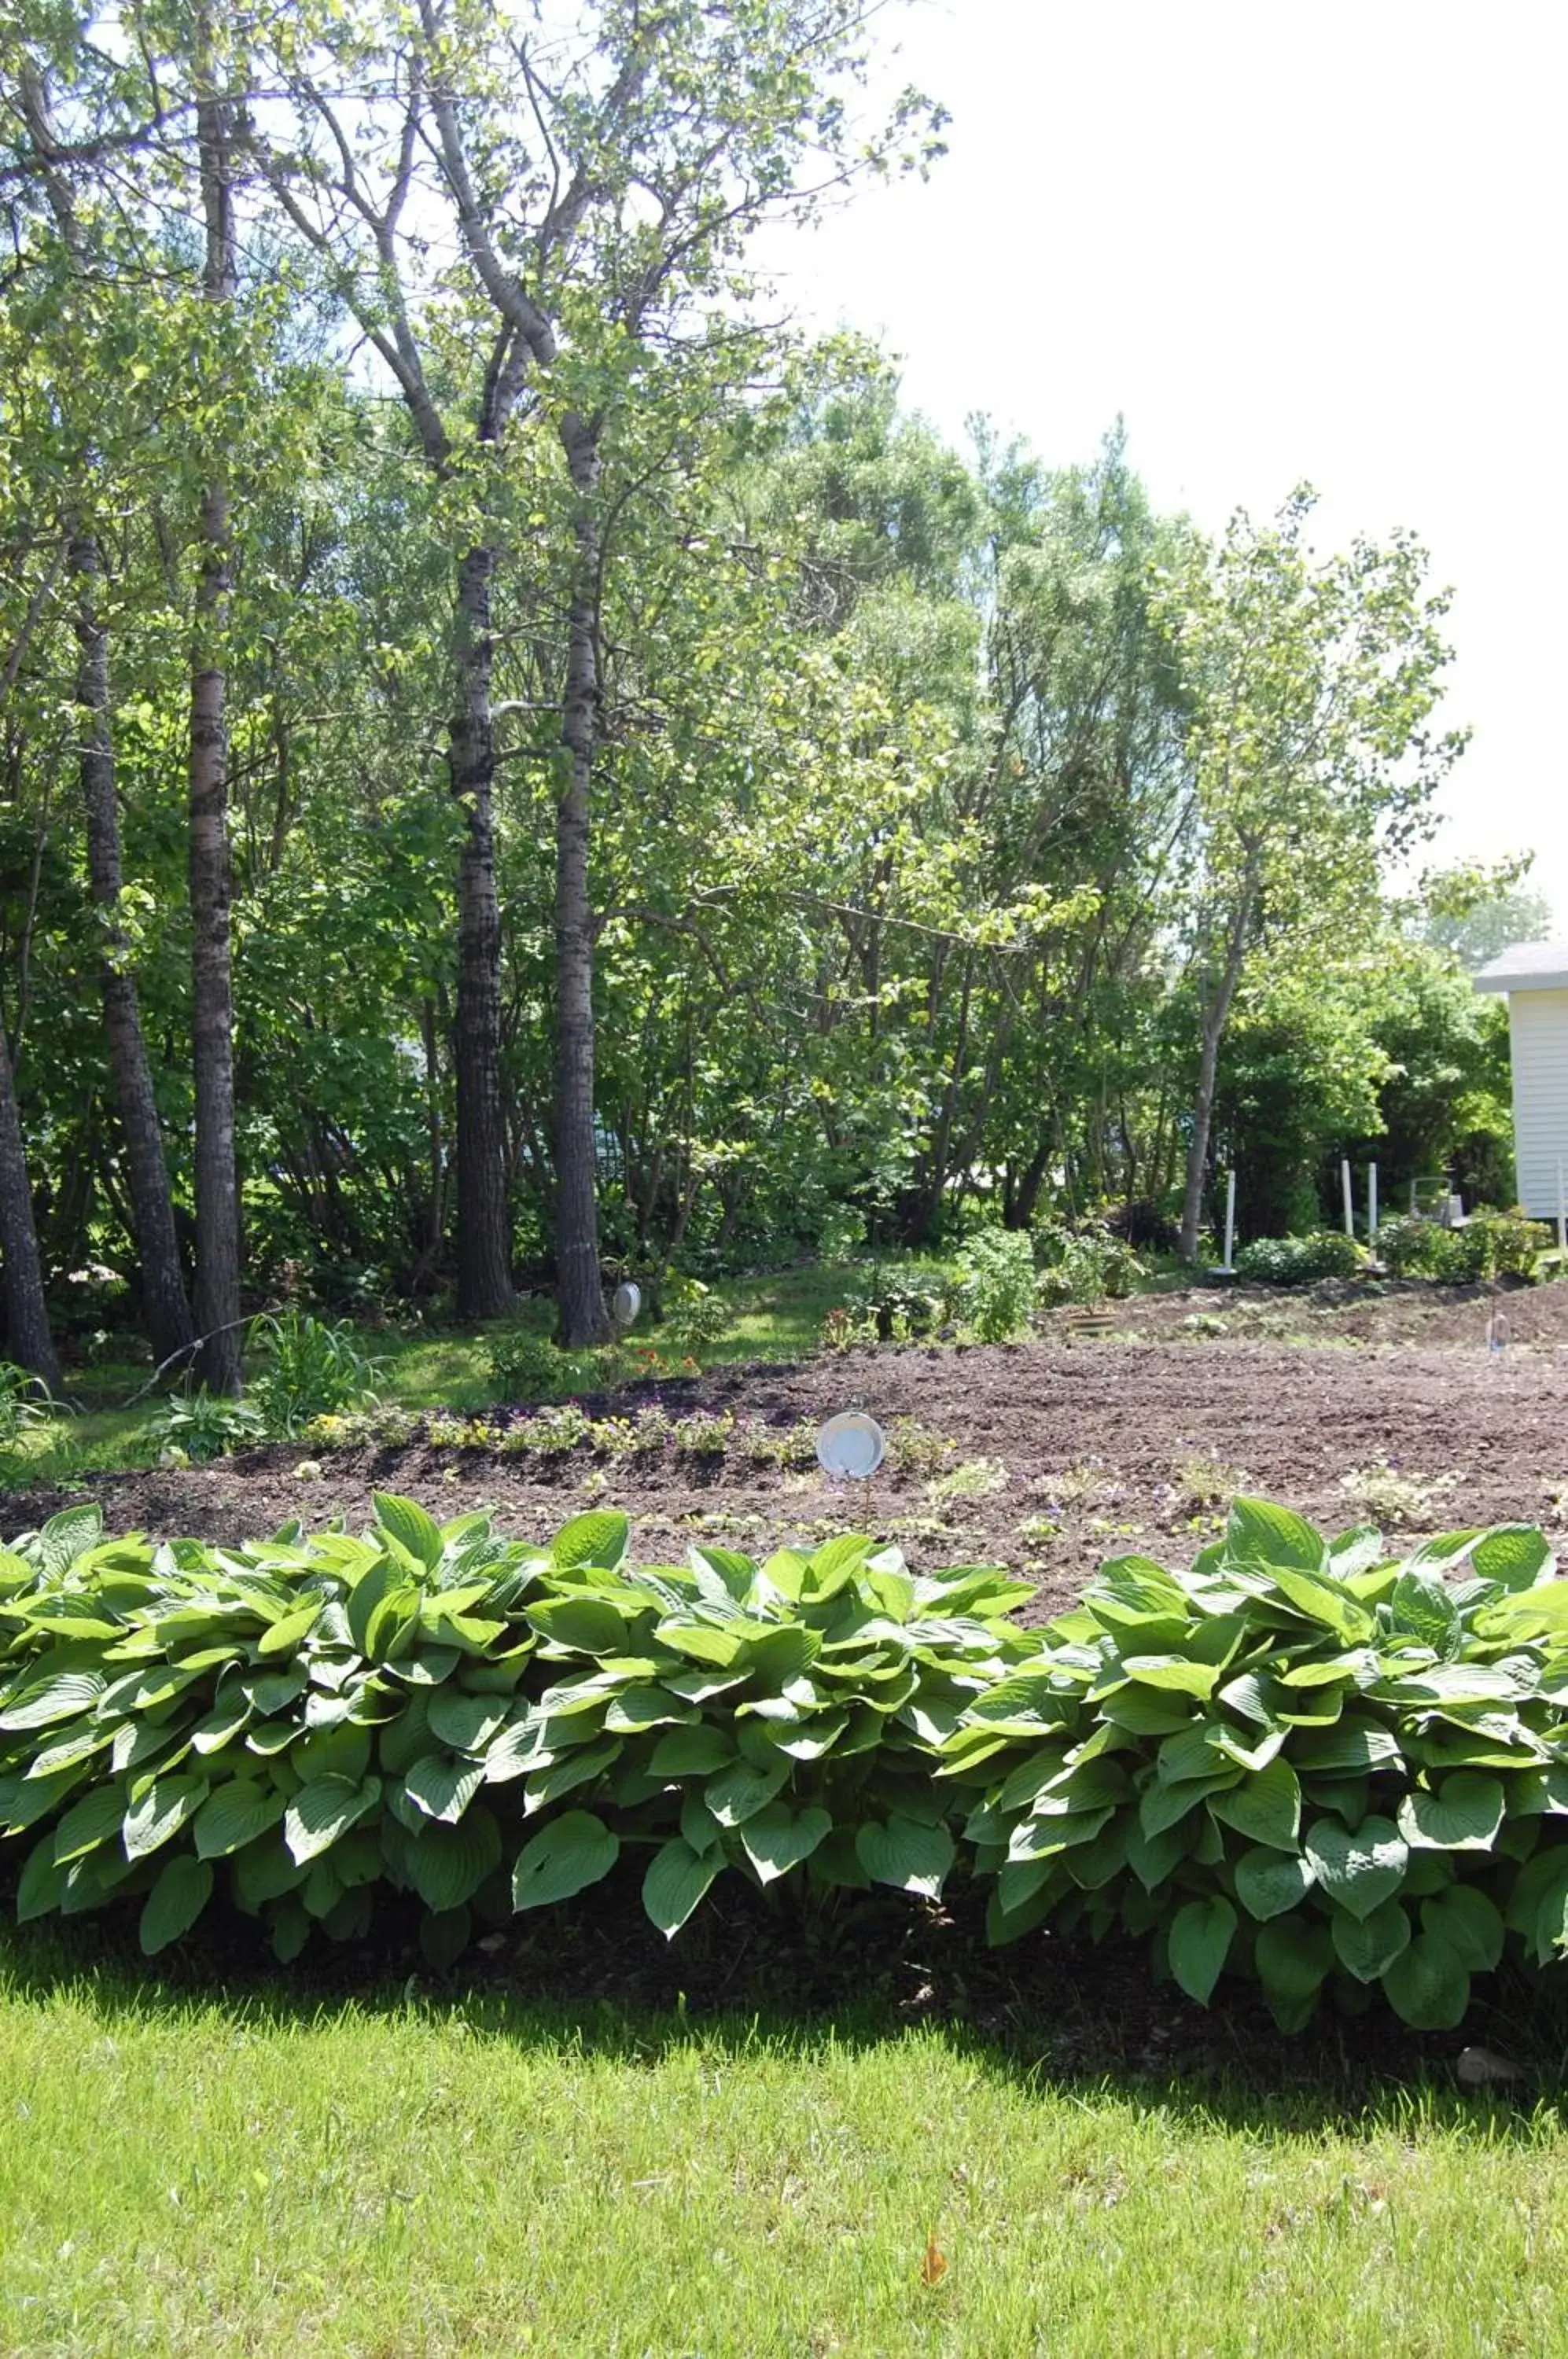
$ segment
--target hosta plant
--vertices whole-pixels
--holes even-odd
[[[21,1918],[137,1899],[144,1948],[154,1952],[189,1929],[220,1885],[289,1959],[317,1924],[339,1939],[366,1931],[384,1886],[415,1895],[427,1953],[440,1962],[460,1952],[476,1913],[491,1920],[570,1897],[607,1873],[623,1853],[644,1861],[643,1898],[653,1920],[671,1934],[725,1869],[766,1886],[798,1870],[818,1887],[880,1882],[934,1894],[953,1860],[949,1789],[932,1783],[930,1747],[1032,1644],[1004,1614],[1029,1592],[993,1570],[918,1579],[866,1538],[844,1538],[808,1556],[784,1550],[761,1567],[728,1551],[699,1548],[685,1567],[631,1568],[626,1517],[607,1511],[577,1517],[544,1549],[499,1539],[482,1515],[438,1526],[412,1502],[383,1495],[367,1534],[284,1532],[236,1549],[103,1539],[95,1508],[71,1510],[0,1558],[0,1832],[27,1847],[16,1891]]]
[[[1152,1935],[1175,1980],[1206,2002],[1223,1970],[1252,1975],[1283,2028],[1303,2024],[1326,1986],[1352,2008],[1378,1988],[1409,2025],[1452,2027],[1465,2013],[1472,1974],[1495,1967],[1509,1940],[1531,1962],[1552,1962],[1568,1938],[1568,1594],[1540,1533],[1519,1527],[1447,1535],[1396,1563],[1369,1529],[1328,1542],[1288,1509],[1243,1499],[1232,1510],[1225,1538],[1180,1573],[1137,1556],[1107,1562],[1076,1610],[1052,1624],[1042,1656],[977,1699],[942,1745],[943,1775],[985,1789],[964,1831],[993,1887],[991,1932],[1005,1940],[1043,1923]]]

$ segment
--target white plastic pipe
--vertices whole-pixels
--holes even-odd
[[[1375,1256],[1379,1224],[1378,1183],[1377,1164],[1374,1161],[1369,1165],[1368,1180],[1368,1239],[1369,1248]]]
[[[1234,1247],[1236,1188],[1236,1174],[1233,1166],[1227,1176],[1224,1268],[1227,1273],[1234,1267]]]
[[[1350,1161],[1347,1158],[1342,1160],[1342,1176],[1345,1231],[1347,1236],[1354,1238],[1355,1229],[1352,1180]]]

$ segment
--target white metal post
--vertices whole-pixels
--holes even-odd
[[[1355,1231],[1352,1180],[1350,1161],[1347,1158],[1342,1160],[1342,1178],[1344,1206],[1344,1223],[1346,1235],[1353,1238]]]
[[[1369,1165],[1368,1182],[1368,1240],[1369,1249],[1375,1256],[1379,1223],[1378,1185],[1377,1164],[1374,1161]]]
[[[1234,1246],[1236,1187],[1236,1175],[1234,1167],[1228,1172],[1227,1180],[1224,1266],[1228,1273],[1234,1266]]]

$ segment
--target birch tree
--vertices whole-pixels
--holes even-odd
[[[1197,1071],[1190,1120],[1180,1243],[1184,1258],[1196,1259],[1202,1224],[1219,1056],[1247,957],[1261,939],[1292,937],[1296,958],[1310,957],[1312,939],[1357,922],[1376,905],[1380,859],[1430,832],[1432,799],[1464,745],[1464,734],[1432,728],[1449,650],[1439,628],[1449,600],[1427,586],[1425,551],[1406,533],[1380,545],[1357,538],[1346,556],[1319,560],[1305,538],[1314,495],[1302,488],[1261,528],[1238,512],[1221,548],[1164,583],[1160,603],[1177,648],[1191,712],[1186,743],[1196,799],[1195,866],[1187,885],[1186,946],[1199,1016]]]
[[[403,397],[431,472],[468,492],[466,545],[456,552],[450,778],[464,811],[457,1026],[460,1309],[480,1317],[505,1309],[509,1291],[499,1055],[499,924],[495,896],[493,595],[508,539],[500,524],[509,433],[519,408],[557,442],[564,473],[553,935],[555,1252],[562,1340],[575,1346],[605,1334],[597,1226],[592,836],[603,661],[600,619],[624,478],[607,497],[606,462],[661,402],[679,438],[689,358],[704,376],[720,353],[744,380],[757,348],[738,317],[748,291],[738,271],[747,236],[767,217],[802,212],[865,168],[918,144],[926,114],[910,99],[877,141],[860,141],[844,103],[864,63],[860,0],[749,0],[719,12],[688,0],[651,12],[634,0],[595,0],[580,38],[562,37],[539,4],[498,16],[466,0],[419,0],[414,20],[364,13],[345,35],[325,19],[289,35],[278,55],[295,105],[292,140],[259,139],[260,166],[288,219],[327,266],[335,288]]]

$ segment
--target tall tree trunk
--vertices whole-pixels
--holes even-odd
[[[229,834],[225,649],[233,583],[228,487],[220,471],[203,490],[200,512],[201,563],[195,601],[189,778],[189,856],[192,929],[193,1069],[195,1110],[196,1324],[202,1342],[194,1364],[199,1380],[217,1393],[237,1394],[244,1388],[240,1316],[240,1245],[234,1114],[231,917],[232,869]],[[208,94],[197,105],[197,136],[206,238],[203,292],[215,306],[232,305],[237,286],[232,186],[233,128],[228,103]]]
[[[562,721],[568,775],[556,816],[555,971],[556,1079],[554,1144],[559,1328],[563,1345],[576,1349],[605,1341],[609,1332],[599,1265],[594,1111],[593,932],[588,878],[592,781],[598,725],[597,590],[601,551],[596,506],[599,469],[596,438],[583,422],[572,418],[562,432],[576,497],[577,578],[571,606]]]
[[[25,1148],[8,1048],[0,1028],[0,1254],[4,1260],[4,1288],[7,1330],[5,1356],[43,1380],[52,1392],[60,1387],[60,1368],[50,1333],[34,1218]]]
[[[96,598],[103,560],[97,540],[90,533],[77,533],[70,544],[70,564],[79,584],[75,628],[81,652],[75,690],[82,715],[81,771],[91,890],[101,915],[100,986],[106,1039],[125,1149],[125,1162],[149,1338],[159,1363],[188,1348],[194,1335],[180,1258],[167,1166],[128,941],[117,914],[123,871],[111,723],[108,637]]]
[[[503,1317],[513,1306],[505,1132],[501,1087],[500,922],[496,886],[494,822],[495,762],[492,699],[491,585],[495,560],[492,548],[471,549],[460,565],[454,642],[459,701],[450,727],[452,788],[464,812],[466,831],[459,868],[459,967],[453,1046],[456,1086],[458,1315],[466,1320]]]

